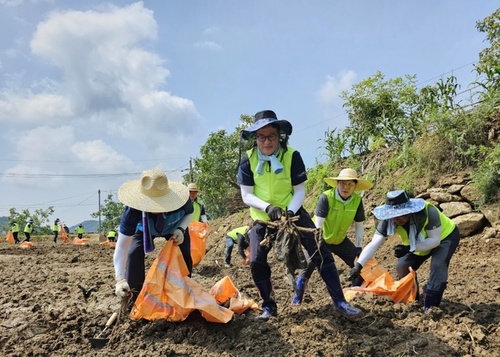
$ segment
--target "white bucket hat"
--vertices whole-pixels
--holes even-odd
[[[365,179],[359,178],[357,172],[353,169],[347,168],[340,171],[339,175],[336,177],[330,177],[324,178],[324,182],[333,187],[337,187],[339,181],[343,180],[346,181],[352,180],[357,181],[355,191],[364,191],[373,188],[373,183]]]
[[[159,168],[152,169],[143,171],[141,179],[137,180],[133,180],[123,183],[118,190],[118,198],[123,204],[141,211],[155,213],[168,212],[176,210],[183,206],[189,198],[189,191],[187,187],[179,182],[169,182],[164,172]]]

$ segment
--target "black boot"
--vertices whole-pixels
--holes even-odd
[[[277,316],[277,307],[276,303],[272,297],[272,285],[270,279],[266,279],[268,280],[261,281],[255,284],[263,301],[262,307],[263,313],[255,318],[255,321],[268,321],[271,316]]]
[[[273,316],[275,317],[277,316],[277,312],[276,309],[273,309],[269,307],[264,307],[263,309],[263,313],[260,315],[254,318],[255,321],[259,321],[266,322]]]
[[[442,298],[443,292],[430,290],[428,289],[424,289],[424,313],[427,313],[432,306],[439,306]]]

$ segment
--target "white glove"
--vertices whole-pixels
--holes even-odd
[[[118,297],[122,297],[121,298],[130,296],[131,292],[131,291],[130,287],[128,283],[124,278],[116,283],[115,289],[115,293]]]
[[[176,229],[172,234],[172,238],[177,246],[183,243],[184,239],[184,234],[180,229]]]

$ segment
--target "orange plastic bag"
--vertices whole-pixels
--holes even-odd
[[[238,314],[239,315],[249,309],[257,310],[261,310],[255,301],[251,299],[247,299],[243,298],[239,293],[236,297],[231,297],[230,300],[229,309]]]
[[[415,272],[410,267],[410,272],[406,276],[399,280],[395,281],[387,271],[376,263],[375,259],[372,258],[363,268],[361,274],[365,281],[360,287],[352,287],[344,289],[344,295],[347,301],[351,300],[360,293],[365,292],[370,292],[382,296],[386,296],[390,298],[396,303],[405,303],[415,301],[418,290],[418,286]]]
[[[73,244],[78,245],[87,245],[89,240],[89,238],[80,238],[82,239],[75,237],[73,241]]]
[[[206,223],[195,221],[191,221],[188,226],[188,230],[191,242],[191,254],[193,267],[197,266],[201,261],[204,257],[206,253],[206,238],[209,232],[209,225]]]
[[[59,236],[61,240],[62,238],[63,243],[69,243],[69,239],[68,234],[64,228],[62,227],[60,227],[59,232]]]
[[[236,296],[239,292],[237,288],[234,285],[229,276],[226,276],[214,284],[210,290],[210,293],[215,299],[219,304],[223,304],[229,300],[232,297]]]
[[[131,312],[130,317],[134,319],[145,319],[151,321],[162,319],[176,322],[185,320],[193,310],[199,310],[202,316],[209,322],[226,323],[230,321],[234,314],[231,310],[218,305],[214,297],[188,276],[188,270],[178,246],[174,245],[173,240],[168,240],[159,255],[154,261],[148,272],[144,283]]]
[[[13,232],[9,230],[7,233],[6,237],[6,241],[11,244],[15,244],[13,243],[15,242]]]
[[[34,247],[34,243],[26,241],[25,241],[19,244],[20,249],[21,248],[26,249],[32,248]]]
[[[115,247],[116,243],[117,242],[106,241],[108,240],[101,242],[98,244],[103,245],[107,245],[111,247]]]

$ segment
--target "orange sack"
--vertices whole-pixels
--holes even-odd
[[[154,261],[148,272],[144,283],[131,311],[130,317],[134,319],[143,319],[151,321],[162,319],[175,322],[184,321],[192,311],[199,310],[202,316],[209,322],[226,323],[230,321],[234,314],[231,310],[218,305],[214,297],[204,290],[203,287],[187,276],[188,270],[184,261],[179,247],[174,244],[173,240],[168,240],[159,255]]]
[[[14,236],[12,231],[10,229],[7,233],[6,237],[6,241],[11,244],[14,244]]]
[[[349,301],[362,292],[370,292],[382,296],[386,296],[393,300],[396,303],[405,303],[415,301],[418,290],[417,280],[415,271],[410,268],[410,272],[406,276],[399,280],[395,281],[389,273],[372,258],[366,263],[361,272],[361,275],[365,280],[360,287],[352,287],[344,289],[344,294],[347,301]]]
[[[191,221],[188,226],[188,230],[191,242],[191,254],[193,267],[197,266],[201,261],[204,257],[206,253],[206,238],[209,232],[209,227],[208,223],[206,223],[195,221]]]

